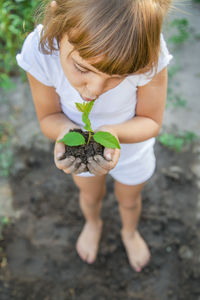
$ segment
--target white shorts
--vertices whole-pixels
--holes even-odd
[[[123,144],[120,154],[120,158],[115,168],[110,171],[109,173],[114,179],[123,184],[130,185],[137,185],[143,183],[149,179],[153,174],[155,170],[156,165],[156,161],[153,146],[147,148],[139,155],[131,155],[130,150],[130,144]],[[78,176],[85,177],[96,176],[88,172],[84,173],[78,174]]]

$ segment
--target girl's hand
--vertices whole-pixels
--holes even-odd
[[[88,162],[87,166],[90,172],[91,173],[95,175],[102,175],[106,174],[112,169],[115,167],[119,159],[120,153],[120,149],[116,149],[106,148],[104,150],[104,159],[101,155],[97,155],[93,157],[88,158]],[[101,127],[97,129],[99,130],[96,131],[105,131],[109,132],[115,136],[118,140],[118,138],[115,132],[108,127],[104,126]]]
[[[76,158],[73,156],[68,157],[64,159],[62,159],[64,156],[65,151],[65,147],[64,143],[60,142],[56,142],[59,140],[63,138],[65,136],[64,135],[68,133],[70,129],[66,129],[62,131],[60,135],[59,135],[55,144],[54,153],[54,161],[56,165],[57,168],[63,170],[65,173],[70,174],[70,173],[77,174],[84,172],[85,172],[86,168],[86,166],[83,162],[82,164],[80,158]],[[81,128],[76,125],[74,125],[73,129],[76,128],[80,129]]]

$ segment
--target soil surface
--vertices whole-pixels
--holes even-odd
[[[20,218],[4,230],[4,240],[0,243],[3,249],[0,273],[0,300],[7,300],[69,300],[73,299],[82,300],[108,300],[112,299],[141,300],[198,300],[200,293],[200,278],[198,232],[196,225],[197,188],[195,184],[195,176],[190,170],[195,158],[193,145],[178,154],[163,147],[157,143],[156,148],[158,159],[156,172],[145,187],[143,194],[143,209],[139,229],[149,245],[152,255],[150,263],[141,273],[134,272],[129,265],[120,236],[120,221],[117,204],[113,191],[113,182],[111,177],[107,176],[107,193],[103,203],[102,215],[104,222],[103,234],[97,259],[93,265],[88,265],[81,260],[75,250],[75,244],[84,222],[78,203],[78,191],[72,180],[71,175],[67,175],[56,168],[53,162],[53,146],[51,151],[46,151],[35,149],[18,149],[14,155],[20,168],[14,168],[9,179],[14,198],[13,203],[15,210],[21,210]],[[3,256],[8,260],[3,262]]]

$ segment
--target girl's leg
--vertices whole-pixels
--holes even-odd
[[[150,258],[150,253],[146,243],[141,236],[137,230],[137,227],[141,212],[142,206],[141,191],[146,183],[140,184],[135,186],[125,185],[116,181],[115,182],[115,192],[119,205],[119,209],[122,222],[122,228],[121,232],[122,240],[124,244],[131,266],[138,272],[140,272],[142,268],[146,265]]]
[[[99,242],[101,236],[102,226],[102,220],[100,216],[102,201],[106,191],[105,184],[105,176],[82,177],[73,175],[73,179],[77,186],[80,190],[80,197],[79,199],[81,208],[86,221],[82,231],[77,241],[76,248],[79,255],[83,260],[89,263],[93,263],[95,261],[97,254]]]

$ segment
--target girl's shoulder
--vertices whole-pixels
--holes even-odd
[[[36,40],[39,42],[42,32],[43,26],[42,24],[38,24],[35,28],[28,36],[32,36],[33,40],[35,39]]]
[[[30,34],[31,37],[32,35],[32,42],[34,42],[38,44],[39,46],[40,41],[41,37],[43,33],[43,26],[42,24],[38,24],[35,28]],[[57,57],[58,55],[58,51],[52,51],[52,54],[49,54],[50,58],[51,56],[53,57]],[[56,39],[54,39],[54,47],[57,48],[58,48]],[[40,45],[39,47],[41,51]],[[42,51],[41,52],[42,54]]]
[[[168,65],[173,57],[169,52],[166,42],[164,38],[163,34],[161,34],[160,39],[160,51],[158,63],[156,70],[155,67],[152,71],[137,75],[133,76],[130,76],[129,79],[130,81],[137,82],[137,86],[141,86],[145,85],[151,81],[153,77]]]
[[[55,80],[57,77],[57,73],[59,69],[59,52],[55,51],[51,54],[44,54],[40,47],[40,39],[42,32],[43,25],[39,24],[32,32],[28,34],[24,42],[20,53],[17,54],[16,59],[18,64],[24,71],[28,72],[38,80],[44,84],[48,86],[55,86]]]

